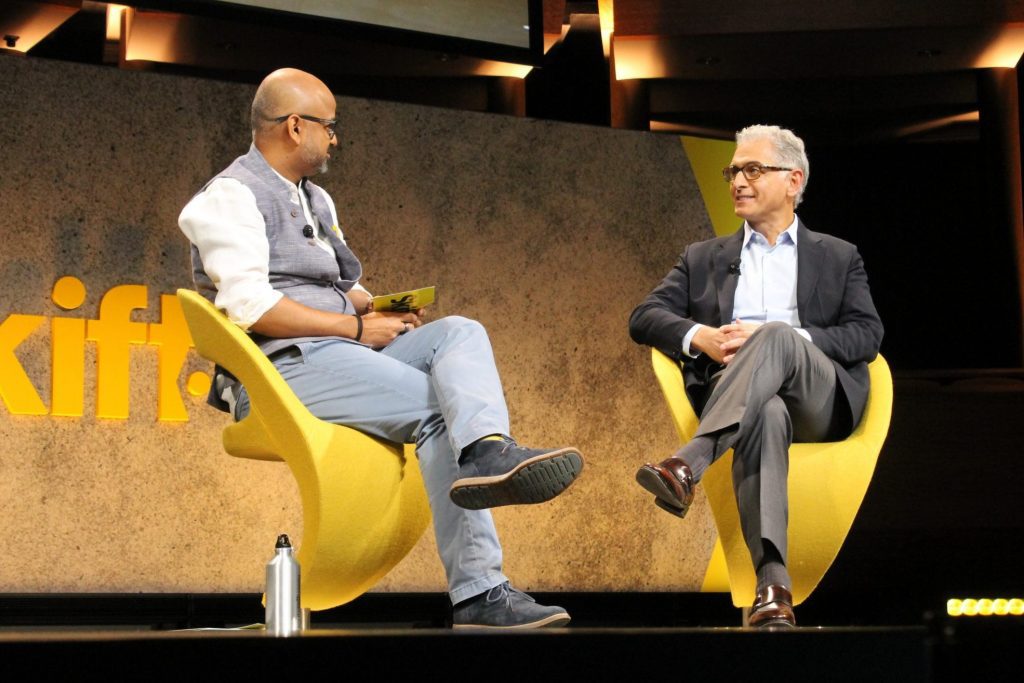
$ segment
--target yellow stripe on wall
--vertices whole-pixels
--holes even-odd
[[[679,136],[697,183],[716,236],[731,234],[738,228],[739,221],[734,212],[728,188],[722,178],[721,169],[730,164],[735,148],[735,142],[684,136]],[[730,592],[729,578],[721,541],[717,539],[701,587],[701,592]]]
[[[727,184],[722,179],[721,170],[730,164],[736,146],[735,142],[700,138],[681,135],[681,142],[692,169],[716,235],[721,236],[731,234],[737,230],[741,222],[735,215]]]
[[[701,592],[730,592],[730,585],[727,565],[723,546],[720,539],[717,539],[702,583]]]

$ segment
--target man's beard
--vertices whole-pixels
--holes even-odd
[[[327,152],[319,153],[315,150],[310,148],[305,148],[302,155],[303,161],[311,168],[315,168],[315,173],[325,173],[328,171],[329,157]]]

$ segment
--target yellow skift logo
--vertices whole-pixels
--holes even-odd
[[[96,415],[101,418],[127,419],[129,415],[129,374],[131,345],[148,344],[157,347],[157,414],[160,421],[188,421],[188,416],[177,381],[190,349],[193,345],[179,302],[174,295],[162,294],[160,298],[161,322],[147,323],[131,321],[132,311],[147,308],[148,286],[128,284],[113,287],[102,296],[97,320],[57,317],[50,319],[51,345],[51,404],[48,410],[14,352],[18,346],[46,323],[46,317],[39,315],[11,314],[0,324],[0,397],[10,414],[82,417],[84,408],[85,344],[92,341],[96,346]],[[50,297],[58,306],[69,311],[78,308],[85,300],[86,290],[81,280],[68,276],[57,280]],[[208,374],[196,371],[187,380],[188,393],[199,396],[208,390],[211,380]]]

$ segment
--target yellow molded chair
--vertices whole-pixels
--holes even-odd
[[[301,599],[303,609],[324,610],[350,601],[364,593],[406,556],[421,536],[430,520],[427,496],[413,447],[384,441],[352,429],[318,420],[303,406],[274,367],[252,340],[198,293],[180,288],[177,293],[198,353],[231,371],[247,388],[252,410],[244,420],[224,428],[223,446],[231,456],[287,462],[297,482],[303,507],[303,535],[297,558],[301,566]]]
[[[845,441],[793,444],[790,449],[789,498],[788,568],[792,578],[794,605],[803,602],[817,586],[839,552],[864,497],[889,427],[892,404],[892,378],[887,362],[880,354],[869,366],[871,386],[868,401],[860,424]],[[701,484],[710,503],[719,535],[706,576],[703,591],[730,590],[734,606],[749,607],[755,599],[756,579],[750,556],[742,535],[731,476],[733,451],[729,449],[704,475]],[[652,348],[652,363],[681,441],[688,442],[697,430],[698,419],[685,393],[679,363],[657,350]]]

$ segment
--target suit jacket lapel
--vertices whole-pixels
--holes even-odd
[[[825,249],[819,236],[807,229],[800,221],[798,225],[797,256],[797,307],[801,325],[806,326],[807,322],[805,312],[809,301],[817,285],[820,275],[825,256]]]
[[[718,295],[718,306],[720,314],[720,324],[727,324],[731,322],[734,308],[734,302],[738,279],[736,275],[729,273],[730,265],[736,261],[740,256],[743,240],[743,227],[727,239],[720,243],[719,247],[714,256],[713,270],[716,288]]]

